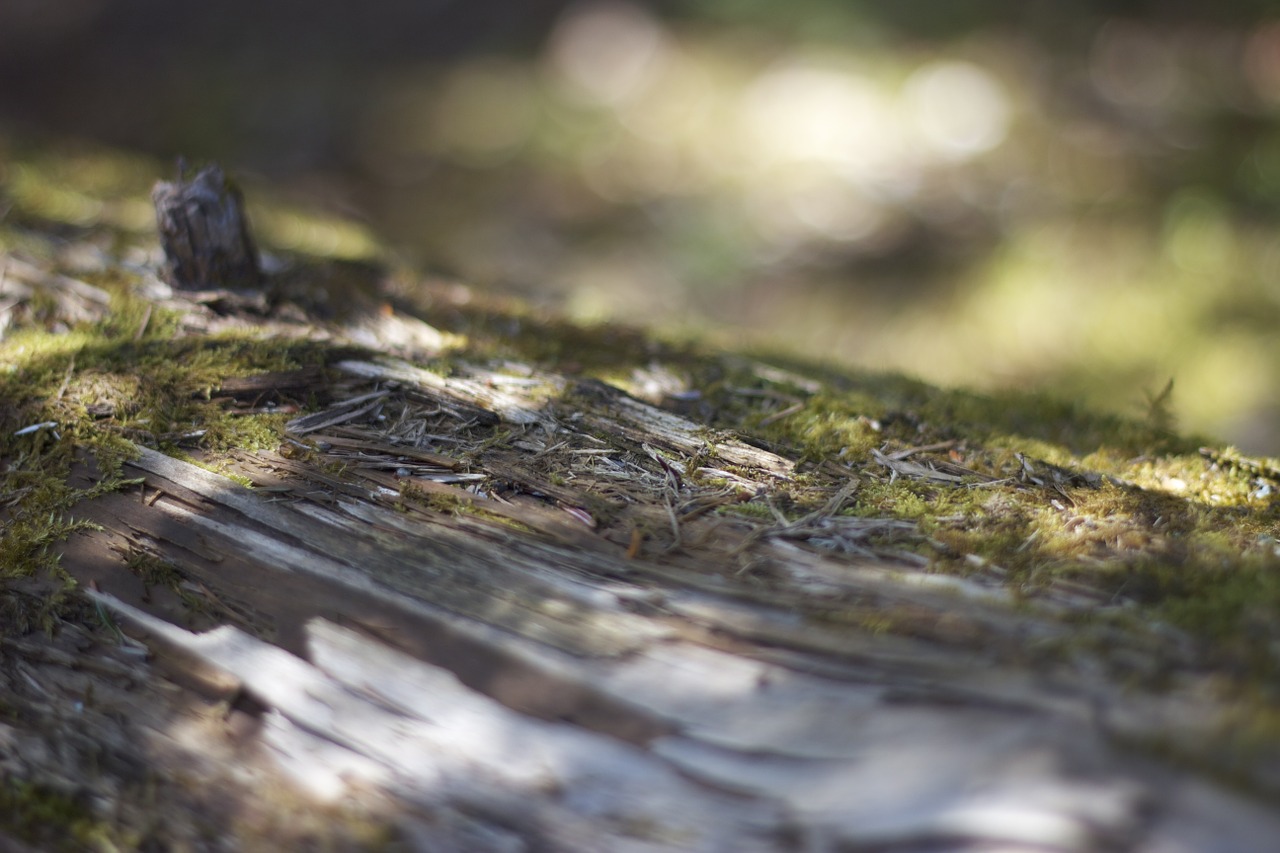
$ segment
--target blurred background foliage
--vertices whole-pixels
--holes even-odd
[[[1265,3],[1092,2],[763,0],[450,2],[225,2],[178,6],[159,0],[6,0],[0,7],[0,130],[25,138],[82,138],[169,158],[217,159],[241,178],[260,179],[306,202],[367,220],[411,262],[590,320],[613,319],[877,369],[901,370],[933,382],[982,388],[1037,388],[1120,412],[1141,415],[1173,378],[1168,406],[1184,429],[1208,432],[1257,453],[1280,456],[1280,22]]]

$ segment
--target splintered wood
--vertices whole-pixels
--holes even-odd
[[[144,481],[138,492],[102,495],[77,510],[93,526],[68,542],[62,563],[151,655],[150,664],[116,653],[140,685],[170,678],[186,685],[179,696],[252,702],[254,725],[233,759],[217,730],[190,728],[178,739],[160,711],[178,699],[120,689],[107,699],[116,713],[89,716],[107,742],[191,753],[190,777],[259,800],[262,793],[231,771],[242,764],[286,783],[303,802],[346,802],[412,848],[425,850],[712,851],[993,848],[1023,850],[1266,849],[1280,834],[1280,818],[1255,802],[1123,745],[1155,738],[1191,738],[1217,724],[1220,709],[1207,691],[1146,691],[1067,654],[1075,630],[1066,600],[1020,601],[984,579],[933,575],[893,544],[922,535],[912,522],[841,515],[858,483],[834,484],[818,509],[789,521],[769,503],[772,490],[799,477],[795,461],[649,405],[605,384],[536,373],[510,376],[460,364],[448,377],[400,360],[347,360],[307,380],[328,384],[317,410],[291,421],[279,452],[233,453],[216,461],[239,482],[142,447],[124,474]],[[1121,638],[1134,671],[1171,655],[1165,635],[1139,632]],[[891,475],[953,482],[960,471],[878,453]],[[246,399],[299,385],[294,374],[228,383],[227,398]],[[123,570],[125,558],[182,578],[175,588]],[[776,517],[723,512],[758,496]],[[14,701],[36,701],[27,682],[13,678]],[[129,715],[130,701],[153,702],[147,714]]]
[[[1132,445],[1134,464],[1088,472],[1026,456],[1055,441],[993,428],[988,415],[1059,433],[1085,421],[1057,421],[900,382],[658,343],[631,329],[586,330],[506,307],[459,286],[371,262],[278,254],[264,276],[238,193],[214,166],[154,189],[168,288],[149,274],[156,249],[102,223],[54,229],[16,194],[0,262],[0,340],[6,347],[4,494],[0,496],[0,849],[553,851],[569,853],[995,851],[1154,853],[1276,850],[1280,772],[1274,681],[1271,607],[1247,599],[1275,574],[1273,466],[1213,450],[1169,478],[1145,439]],[[1221,581],[1201,629],[1182,627],[1174,610]],[[1218,491],[1183,497],[1218,466],[1240,468]],[[1249,544],[1219,549],[1219,519]],[[1102,478],[1147,468],[1155,486]],[[1201,557],[1163,571],[1198,538]]]
[[[207,289],[244,289],[258,286],[262,279],[240,192],[217,166],[206,167],[187,180],[184,166],[180,164],[176,182],[158,182],[152,193],[162,246],[165,253],[169,278],[176,287],[194,290]]]

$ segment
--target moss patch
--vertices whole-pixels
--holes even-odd
[[[19,839],[29,844],[40,845],[42,849],[70,850],[109,850],[132,849],[136,842],[123,838],[110,827],[94,817],[86,805],[75,798],[46,787],[10,779],[0,780],[0,824]]]

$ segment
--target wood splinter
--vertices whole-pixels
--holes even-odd
[[[165,275],[174,287],[190,290],[247,289],[258,287],[262,279],[256,251],[244,212],[242,194],[217,165],[211,165],[197,172],[191,180],[186,180],[186,167],[180,160],[177,180],[173,182],[157,182],[152,192],[161,243],[166,256]]]

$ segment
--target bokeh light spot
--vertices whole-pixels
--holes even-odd
[[[1008,132],[1011,109],[1008,96],[998,81],[990,74],[972,63],[954,61],[927,64],[912,74],[904,88],[904,101],[922,141],[938,154],[950,159],[963,160],[993,149],[1003,142]]]
[[[863,173],[892,156],[898,141],[898,129],[891,99],[869,80],[853,73],[817,67],[802,63],[788,63],[767,70],[746,90],[741,107],[744,127],[759,159],[766,164],[814,162]]]
[[[666,36],[661,24],[641,7],[618,0],[601,0],[571,7],[560,20],[549,42],[549,62],[569,93],[585,101],[601,105],[618,105],[639,94],[660,70],[666,46]]]

